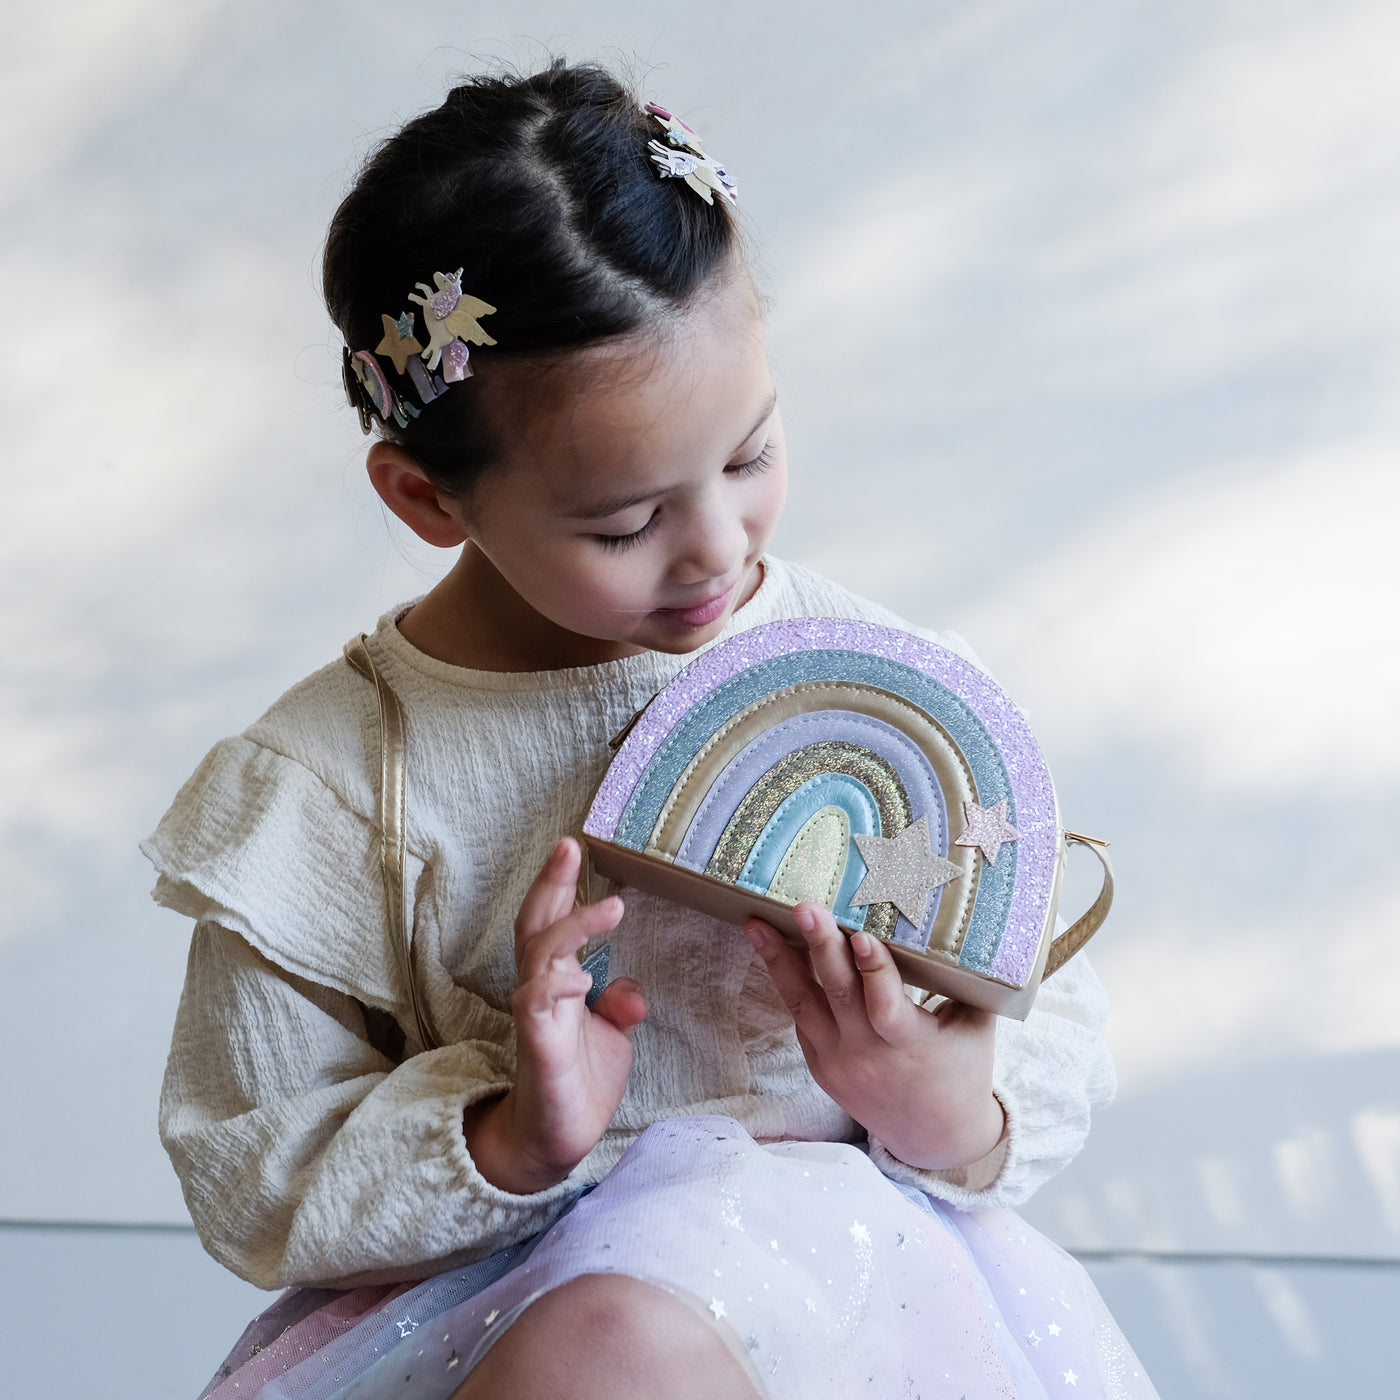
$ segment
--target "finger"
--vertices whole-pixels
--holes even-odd
[[[632,978],[620,977],[609,984],[592,1006],[593,1012],[607,1020],[622,1031],[629,1031],[646,1018],[649,1007],[641,984]]]
[[[850,936],[851,951],[862,983],[866,1013],[872,1026],[881,1038],[891,1044],[900,1044],[912,1027],[911,1016],[920,1014],[905,992],[902,979],[891,955],[883,944],[865,932],[856,932]]]
[[[867,1018],[864,1002],[862,982],[846,937],[837,927],[830,911],[820,904],[805,902],[794,908],[794,919],[807,945],[814,973],[824,992],[826,1000],[837,1023],[844,1028],[863,1025]]]
[[[562,1002],[583,1000],[591,989],[592,978],[574,963],[571,970],[567,965],[552,967],[521,985],[512,998],[512,1009],[517,1022],[551,1016]]]
[[[516,940],[539,933],[565,916],[573,906],[581,857],[577,842],[567,836],[556,844],[523,899],[515,924]]]
[[[778,932],[766,923],[755,918],[744,924],[744,935],[761,957],[774,984],[792,1016],[800,1035],[824,1042],[834,1033],[835,1023],[822,988],[812,978],[805,955],[784,941]]]
[[[590,939],[614,929],[621,920],[625,907],[620,896],[610,896],[595,904],[583,906],[572,910],[540,932],[517,938],[516,957],[519,979],[522,983],[541,974],[551,962],[572,959]]]

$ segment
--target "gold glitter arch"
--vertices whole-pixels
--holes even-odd
[[[910,824],[913,815],[905,787],[890,763],[869,749],[848,741],[824,741],[791,751],[762,775],[743,798],[720,838],[704,873],[734,884],[743,871],[754,844],[782,802],[810,779],[833,773],[841,773],[863,783],[874,798],[884,834],[893,836]],[[869,907],[863,927],[874,936],[886,937],[893,932],[897,911],[887,903]]]

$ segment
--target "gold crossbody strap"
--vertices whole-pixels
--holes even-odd
[[[344,654],[351,667],[373,683],[377,692],[381,749],[381,770],[379,792],[381,843],[381,867],[388,911],[390,938],[409,997],[418,1040],[423,1049],[434,1049],[439,1045],[423,1005],[412,967],[412,925],[408,916],[406,884],[406,724],[404,711],[398,696],[379,673],[368,650],[364,633],[345,645]]]
[[[1103,869],[1103,882],[1099,894],[1086,912],[1051,944],[1043,977],[1048,978],[1084,946],[1103,923],[1112,905],[1114,886],[1112,865],[1104,850],[1108,843],[1097,838],[1066,831],[1064,835],[1066,846],[1079,845],[1086,847],[1097,857]]]

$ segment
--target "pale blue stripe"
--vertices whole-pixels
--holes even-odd
[[[663,742],[641,778],[619,822],[615,841],[643,850],[669,794],[687,766],[716,730],[750,704],[784,687],[810,682],[850,681],[883,689],[912,702],[934,718],[960,749],[972,775],[979,802],[984,806],[1006,799],[1008,821],[1015,823],[1015,799],[1000,753],[974,710],[948,687],[910,666],[865,653],[834,649],[791,653],[758,663],[718,687],[684,716]],[[961,950],[959,963],[980,972],[989,972],[1005,925],[1014,888],[1017,860],[1015,843],[1004,846],[996,864],[982,863],[975,902]]]
[[[874,797],[863,783],[849,775],[834,773],[816,777],[802,784],[779,805],[756,841],[737,884],[761,894],[768,891],[791,844],[812,816],[825,807],[837,806],[848,815],[853,833],[880,835],[882,826]],[[858,928],[863,926],[866,909],[855,910],[848,902],[866,870],[853,841],[848,841],[848,852],[833,911],[837,920]]]

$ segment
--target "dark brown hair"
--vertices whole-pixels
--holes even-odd
[[[462,266],[461,288],[498,308],[483,323],[498,345],[473,352],[480,377],[454,385],[402,428],[389,421],[379,431],[409,452],[440,489],[462,496],[492,462],[496,448],[483,398],[493,366],[548,356],[646,328],[686,308],[706,282],[729,267],[738,245],[738,227],[724,200],[708,205],[681,179],[660,178],[646,144],[662,132],[634,95],[602,67],[557,61],[533,76],[480,76],[453,89],[440,107],[408,123],[372,155],[331,222],[324,258],[323,287],[328,308],[351,350],[373,349],[383,336],[381,315],[399,316],[414,285]],[[380,356],[386,374],[407,402],[419,404],[407,378]]]

